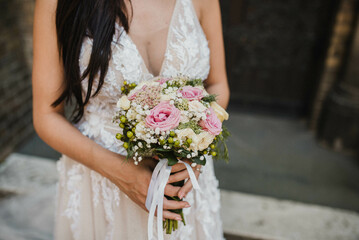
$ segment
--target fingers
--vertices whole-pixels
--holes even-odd
[[[163,213],[163,218],[166,219],[171,219],[179,221],[182,221],[182,219],[180,215],[166,210],[164,210]]]
[[[177,196],[178,192],[181,188],[182,187],[176,187],[170,184],[168,184],[165,186],[164,193],[165,195],[173,197],[173,196]]]
[[[165,198],[164,197],[163,208],[164,209],[168,209],[166,210],[173,209],[181,209],[190,207],[190,204],[188,202],[184,201],[169,200]]]
[[[173,164],[171,172],[173,173],[176,172],[181,171],[187,168],[185,166],[183,163],[178,163],[174,165]]]
[[[167,210],[172,209],[179,209],[191,207],[189,203],[185,201],[181,201],[169,200],[164,197],[163,202],[163,218],[166,219],[171,219],[175,220],[180,221],[182,220],[181,215],[175,213]],[[155,213],[155,216],[157,216],[157,210]]]
[[[181,199],[183,199],[192,189],[192,184],[190,178],[179,191],[178,193],[178,197]]]
[[[172,183],[181,181],[187,179],[185,178],[189,178],[189,174],[187,170],[183,170],[183,171],[178,172],[174,174],[170,175],[168,182],[168,183]]]

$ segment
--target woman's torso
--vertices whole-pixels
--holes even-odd
[[[209,53],[208,43],[197,16],[192,0],[175,0],[170,19],[168,28],[162,31],[162,36],[167,35],[165,40],[159,40],[154,38],[154,44],[157,44],[159,50],[157,64],[152,64],[147,60],[151,60],[150,54],[144,52],[140,53],[140,48],[145,49],[142,47],[137,47],[135,42],[141,43],[131,38],[123,29],[119,24],[116,24],[116,30],[113,37],[112,48],[112,54],[104,83],[98,95],[90,99],[89,103],[85,107],[84,117],[75,125],[81,132],[108,149],[125,155],[126,153],[124,149],[120,147],[114,136],[116,129],[112,122],[112,117],[114,113],[116,104],[121,95],[121,88],[123,81],[138,83],[152,78],[155,74],[150,72],[157,72],[161,76],[174,76],[181,74],[194,78],[199,78],[206,79],[209,72]],[[81,73],[85,70],[90,57],[92,45],[92,39],[85,37],[83,41],[79,62]],[[87,88],[87,78],[82,82],[84,91]],[[151,50],[153,56],[155,56],[154,52],[156,48]],[[94,84],[93,89],[97,88],[97,84]],[[166,46],[161,46],[161,41]]]

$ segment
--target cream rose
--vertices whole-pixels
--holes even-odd
[[[215,136],[205,131],[203,132],[202,132],[198,135],[197,136],[198,141],[197,144],[196,144],[199,151],[202,151],[208,147],[213,141],[215,137]]]
[[[130,108],[130,104],[131,104],[126,95],[123,96],[119,99],[117,103],[117,107],[122,108],[124,110],[128,110]]]
[[[177,134],[177,138],[183,141],[184,141],[188,138],[191,138],[193,143],[193,138],[197,137],[196,136],[195,132],[190,128],[184,128],[186,129],[179,130],[179,132]]]
[[[189,111],[200,112],[204,112],[207,108],[200,102],[196,100],[192,101],[191,101],[188,103]]]
[[[229,115],[220,105],[215,102],[212,102],[210,105],[211,107],[214,111],[219,120],[222,122],[225,120],[228,120]]]
[[[192,129],[188,128],[181,130],[180,129],[178,135],[177,133],[177,138],[183,141],[184,141],[188,138],[189,138],[193,141],[192,142],[190,145],[189,150],[196,151],[200,150],[199,149],[199,140],[200,140],[198,136]]]

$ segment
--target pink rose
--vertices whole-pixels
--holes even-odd
[[[222,122],[219,120],[214,111],[212,108],[209,108],[209,114],[208,114],[206,119],[199,122],[199,125],[206,131],[214,135],[219,135],[222,130]]]
[[[149,114],[146,118],[145,121],[146,126],[151,128],[154,129],[158,128],[162,131],[165,131],[170,130],[175,128],[179,125],[180,119],[180,110],[179,110],[173,105],[169,104],[169,102],[162,102],[156,106],[152,109],[151,109]]]
[[[197,100],[200,101],[203,97],[203,91],[202,89],[190,86],[185,86],[179,90],[177,91],[182,94],[182,97],[191,101],[193,100]]]

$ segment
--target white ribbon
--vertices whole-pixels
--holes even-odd
[[[172,166],[168,166],[168,159],[161,159],[154,170],[151,179],[146,200],[146,207],[149,211],[148,228],[148,239],[153,240],[153,233],[154,215],[157,206],[157,230],[158,240],[163,240],[163,223],[162,225],[163,217],[163,206],[164,190],[169,178],[171,172]],[[190,165],[178,159],[178,162],[185,164],[191,180],[194,189],[199,190],[200,188],[198,182],[194,173]]]

